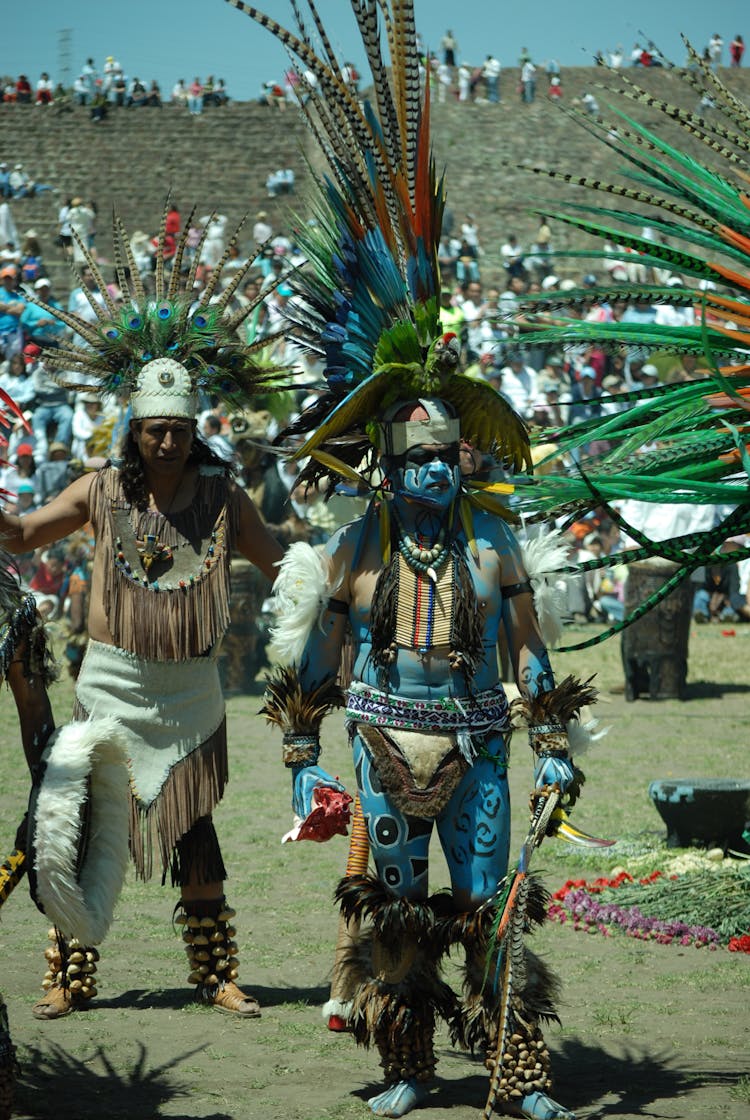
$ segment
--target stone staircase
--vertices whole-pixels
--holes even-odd
[[[281,112],[249,102],[206,111],[198,118],[176,108],[111,111],[106,123],[91,123],[87,110],[0,105],[0,158],[12,164],[21,160],[35,179],[55,185],[56,193],[11,203],[19,233],[33,226],[41,237],[45,258],[56,282],[67,285],[66,267],[53,244],[59,206],[65,198],[76,194],[96,201],[99,212],[97,248],[106,260],[110,255],[108,228],[113,205],[129,229],[156,233],[166,194],[169,189],[185,217],[195,201],[199,215],[218,209],[234,223],[265,208],[275,229],[290,229],[295,209],[303,219],[306,213],[307,155],[317,167],[318,157],[302,116],[292,109]],[[546,97],[543,75],[534,104],[521,104],[514,71],[502,74],[500,104],[433,104],[432,125],[437,166],[446,168],[449,207],[458,226],[467,212],[476,214],[485,255],[481,271],[488,284],[502,279],[498,247],[514,231],[527,245],[538,223],[533,207],[549,212],[565,208],[565,201],[591,201],[593,195],[523,170],[531,165],[608,179],[617,176],[620,160]],[[563,71],[564,106],[569,106],[588,89],[597,96],[602,114],[612,121],[608,100],[684,150],[708,153],[646,104],[632,105],[596,87],[609,78],[599,70],[582,68]],[[655,70],[626,71],[653,95],[694,111],[700,97],[673,73]],[[268,198],[265,186],[266,175],[280,167],[293,168],[297,186],[296,197]],[[726,70],[721,74],[739,98],[750,104],[750,71]],[[552,229],[556,249],[569,249],[586,243],[577,231],[556,223]],[[577,275],[587,266],[574,260],[555,269]],[[250,250],[249,227],[242,248]]]

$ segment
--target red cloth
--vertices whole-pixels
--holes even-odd
[[[345,791],[336,790],[325,786],[317,786],[313,792],[312,802],[313,806],[312,810],[298,828],[293,829],[284,839],[305,840],[323,842],[335,835],[347,835],[347,827],[350,822],[352,797]]]

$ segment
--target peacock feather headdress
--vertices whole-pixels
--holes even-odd
[[[181,394],[181,409],[202,390],[234,408],[243,408],[257,394],[279,386],[285,370],[258,360],[255,355],[276,340],[267,337],[249,346],[243,342],[237,330],[262,298],[230,313],[229,304],[254,262],[251,257],[233,275],[226,287],[220,290],[221,275],[242,230],[244,219],[228,240],[225,251],[197,297],[194,288],[209,223],[205,225],[188,267],[188,236],[196,210],[192,209],[177,244],[170,273],[165,270],[167,199],[155,250],[155,294],[147,294],[123,223],[116,212],[113,217],[113,258],[119,296],[113,295],[105,281],[98,260],[73,232],[84,263],[82,270],[72,265],[75,278],[93,314],[93,319],[34,301],[73,330],[75,338],[43,353],[45,364],[64,387],[129,397],[158,388],[166,408],[169,395]],[[84,281],[83,268],[88,268],[94,281],[91,289]]]
[[[297,25],[296,35],[242,0],[227,0],[277,37],[290,53],[299,72],[300,104],[327,163],[327,173],[316,177],[315,223],[305,225],[299,241],[311,267],[294,278],[296,297],[291,317],[295,340],[324,365],[326,387],[322,397],[295,423],[296,457],[312,456],[303,477],[315,483],[325,476],[348,477],[378,442],[378,419],[393,402],[435,395],[451,405],[459,417],[462,437],[483,452],[492,453],[517,468],[530,463],[526,427],[507,402],[489,386],[465,377],[458,371],[459,347],[455,336],[441,327],[439,302],[440,280],[437,254],[445,196],[443,179],[438,177],[431,149],[429,83],[422,87],[412,0],[351,0],[372,77],[372,97],[361,102],[347,85],[314,1],[307,0],[319,50],[315,48],[296,3],[292,3]],[[380,44],[385,37],[387,58]]]

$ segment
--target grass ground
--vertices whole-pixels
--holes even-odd
[[[170,924],[174,892],[128,878],[100,963],[100,993],[91,1010],[54,1023],[39,1023],[30,1016],[43,974],[47,924],[21,885],[3,908],[0,930],[0,978],[22,1067],[17,1116],[29,1120],[118,1120],[190,1117],[208,1120],[366,1120],[366,1099],[378,1084],[377,1055],[356,1050],[349,1037],[327,1032],[318,1012],[327,990],[337,920],[330,896],[346,860],[346,842],[339,837],[325,845],[279,845],[290,820],[288,776],[281,765],[279,743],[258,716],[259,694],[230,699],[228,707],[232,780],[216,818],[229,869],[228,896],[236,909],[242,980],[264,1006],[261,1020],[242,1022],[190,1004],[182,942]],[[559,1098],[586,1120],[593,1117],[742,1120],[750,1104],[750,956],[587,935],[550,923],[533,939],[564,979],[563,1026],[549,1030]],[[587,782],[575,822],[599,836],[628,837],[633,846],[605,852],[593,864],[562,843],[547,841],[536,859],[551,890],[570,877],[609,874],[615,862],[628,866],[627,850],[646,850],[648,867],[664,864],[664,828],[646,793],[652,779],[685,776],[747,778],[750,626],[726,637],[718,627],[702,627],[691,635],[688,697],[685,701],[624,702],[618,645],[614,641],[587,653],[557,656],[557,673],[596,674],[602,696],[597,715],[612,728],[585,760]],[[439,1032],[438,1087],[419,1117],[473,1120],[485,1101],[486,1083],[481,1064],[449,1047],[446,1033]],[[5,692],[0,702],[0,727],[5,778],[0,796],[4,842],[9,848],[28,793],[12,700]],[[513,851],[523,839],[531,767],[525,742],[514,742],[511,783],[515,803]],[[340,720],[333,716],[326,727],[324,764],[352,786],[351,766]],[[61,681],[52,696],[59,722],[70,712],[71,687]],[[447,871],[436,851],[432,887],[444,886]]]

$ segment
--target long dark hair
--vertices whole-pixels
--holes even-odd
[[[131,429],[129,426],[122,448],[120,466],[120,476],[124,495],[130,505],[141,511],[147,509],[149,494],[146,486],[143,461]],[[193,440],[189,456],[185,467],[206,465],[221,468],[228,477],[232,470],[227,461],[218,456],[198,435],[195,424],[193,430]]]

